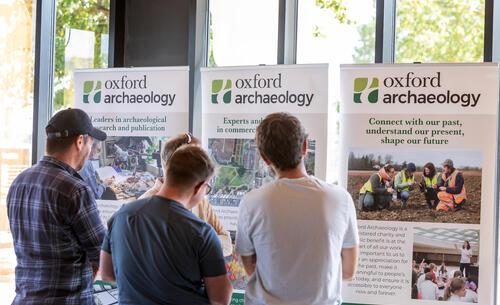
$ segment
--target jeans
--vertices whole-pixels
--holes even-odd
[[[405,209],[407,205],[407,201],[408,201],[410,196],[410,192],[408,191],[401,191],[403,192],[398,192],[398,199],[399,197],[402,201],[403,206]]]
[[[376,195],[372,194],[374,193],[367,192],[364,194],[360,194],[359,201],[359,205],[361,209],[361,210],[365,211],[380,210],[387,208],[390,206],[390,201],[392,200],[392,196],[390,194]]]

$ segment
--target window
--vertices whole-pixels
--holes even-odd
[[[102,68],[107,67],[108,62],[109,22],[109,14],[110,0],[57,0],[55,43],[54,95],[54,111],[74,105],[73,73],[75,69],[86,68]]]
[[[212,0],[210,3],[210,34],[209,66],[228,66],[243,65],[276,64],[277,60],[279,6],[279,0],[255,0],[251,1],[243,0]]]
[[[359,63],[373,63],[375,56],[375,30],[376,0],[299,0],[298,12],[297,59],[297,64],[318,63],[329,63],[330,72],[329,89],[331,93],[329,131],[328,156],[339,156],[339,141],[338,114],[340,95],[339,71],[340,64]],[[329,158],[327,172],[327,181],[338,181],[338,158]]]
[[[299,0],[297,51],[297,63],[329,63],[335,65],[351,63],[373,63],[375,55],[375,0],[348,0]]]
[[[16,258],[14,253],[7,215],[6,200],[7,193],[11,183],[18,173],[30,166],[31,146],[33,119],[33,79],[34,57],[34,38],[33,33],[35,1],[7,0],[0,2],[0,112],[0,202],[0,294],[3,300],[10,302],[14,299],[15,287],[14,280],[15,276],[14,271],[16,263]]]
[[[483,62],[485,0],[465,0],[461,1],[447,0],[401,0],[397,1],[395,57],[396,62],[401,63],[421,62],[425,63],[438,62]]]

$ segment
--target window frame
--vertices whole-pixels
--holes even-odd
[[[35,47],[33,119],[32,164],[36,163],[45,152],[45,133],[44,129],[53,111],[53,89],[55,45],[56,0],[38,1],[36,3]],[[194,23],[196,31],[194,46],[194,53],[189,56],[193,59],[191,67],[194,71],[190,74],[191,94],[193,100],[190,111],[190,123],[194,132],[198,134],[201,130],[201,84],[200,67],[206,67],[208,63],[209,41],[208,37],[209,29],[209,0],[196,1],[196,17],[189,20]],[[394,63],[395,55],[395,38],[396,0],[376,0],[375,63]],[[279,0],[278,42],[277,59],[278,64],[297,64],[297,55],[298,0]],[[500,0],[485,0],[484,62],[500,62]],[[115,48],[115,40],[123,40],[123,35],[118,28],[117,36],[110,36],[109,51],[109,66],[119,66],[123,61],[123,54]],[[110,14],[110,33],[114,33],[111,29],[114,24],[114,19],[119,19],[123,12],[115,12],[117,0],[111,0]],[[500,228],[497,220],[495,234],[495,255],[498,259],[499,252],[498,232]],[[500,176],[500,161],[497,169],[497,176]],[[498,207],[495,212],[497,219],[500,215]],[[498,287],[498,273],[494,284]],[[496,193],[495,202],[499,203],[499,197]],[[495,290],[494,301],[499,299]],[[500,179],[496,189],[500,191]],[[500,156],[500,148],[496,155]]]

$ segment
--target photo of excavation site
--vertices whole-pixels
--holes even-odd
[[[274,174],[271,170],[260,157],[256,143],[253,139],[209,139],[208,148],[209,154],[218,165],[217,174],[212,183],[213,188],[209,198],[210,203],[216,206],[230,206],[237,207],[244,194],[253,189],[261,187],[264,183],[274,180]],[[315,140],[310,140],[306,160],[306,168],[308,173],[314,175],[315,159]]]
[[[480,224],[481,207],[482,157],[480,152],[475,150],[457,150],[453,151],[437,150],[383,150],[360,148],[350,150],[348,161],[348,176],[347,187],[356,206],[358,219],[367,220],[422,222],[447,223]]]

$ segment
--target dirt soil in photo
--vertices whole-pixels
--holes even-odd
[[[448,212],[432,210],[427,207],[424,195],[417,186],[412,192],[406,209],[402,209],[402,205],[400,200],[392,201],[389,209],[378,211],[357,211],[357,219],[366,220],[398,221],[415,222],[449,223],[480,224],[481,196],[481,171],[467,171],[463,172],[467,194],[467,202],[461,210]],[[348,180],[348,190],[357,206],[359,196],[359,191],[363,185],[369,178],[373,172],[369,171],[349,171]],[[420,182],[421,178],[421,173],[416,173],[415,182]]]

